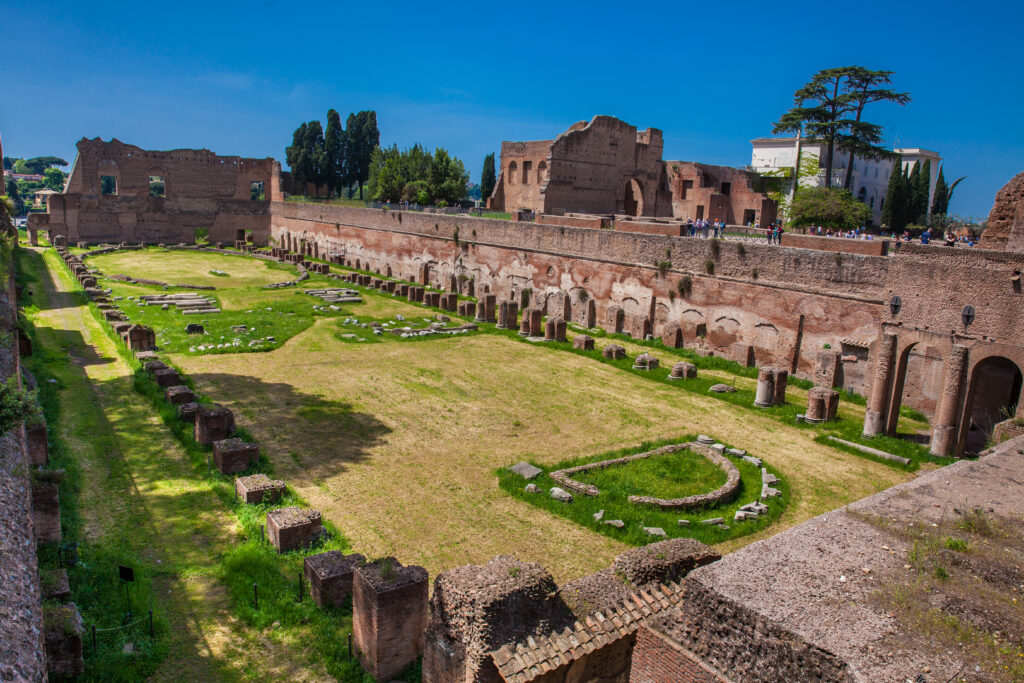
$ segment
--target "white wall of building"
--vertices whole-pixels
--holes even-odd
[[[873,225],[880,225],[882,209],[889,181],[895,162],[889,159],[871,160],[857,158],[854,162],[851,186],[851,191],[872,209]],[[796,156],[796,138],[762,138],[751,141],[753,146],[751,164],[752,169],[760,173],[768,173],[784,169],[793,169]],[[929,197],[933,195],[941,158],[937,153],[917,148],[900,148],[893,151],[901,155],[902,167],[911,168],[915,162],[924,163],[925,159],[931,159],[931,171]],[[816,178],[803,178],[800,187],[825,186],[825,163],[827,151],[823,143],[803,138],[801,142],[801,159],[817,154],[821,170]],[[843,187],[845,180],[848,154],[836,149],[833,165],[833,186]]]

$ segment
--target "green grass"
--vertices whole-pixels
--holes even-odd
[[[647,534],[641,527],[662,527],[669,538],[688,537],[712,544],[749,534],[767,527],[781,515],[791,497],[785,479],[774,486],[780,490],[780,496],[763,501],[769,508],[769,512],[753,520],[733,521],[734,514],[740,506],[759,499],[761,488],[761,470],[743,459],[727,456],[740,471],[741,483],[735,499],[722,505],[695,511],[667,510],[648,505],[636,505],[628,501],[628,495],[687,495],[714,490],[726,480],[724,472],[697,454],[684,452],[614,466],[577,476],[578,480],[597,485],[602,492],[596,497],[573,493],[573,503],[563,503],[550,497],[549,489],[558,485],[548,474],[560,469],[652,450],[664,445],[693,441],[693,435],[682,438],[648,442],[626,449],[563,461],[547,468],[533,462],[545,472],[530,481],[504,468],[496,471],[500,487],[511,495],[556,514],[570,519],[595,531],[633,545],[643,545],[658,539]],[[700,520],[722,516],[730,529],[700,524]],[[621,530],[602,522],[620,518],[626,525]],[[542,490],[538,493],[527,493],[524,486],[532,482]],[[602,521],[595,521],[592,515],[604,509]],[[683,527],[678,524],[679,519],[690,520],[690,526]],[[768,471],[778,475],[769,462],[764,464]]]

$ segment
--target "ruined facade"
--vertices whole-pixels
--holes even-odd
[[[988,224],[980,239],[980,245],[985,248],[1024,252],[1024,171],[1010,180],[997,194],[991,211],[988,218]]]
[[[497,184],[487,204],[495,210],[513,211],[527,209],[539,214],[577,214],[723,220],[730,224],[770,223],[776,219],[776,202],[767,198],[758,186],[759,175],[744,170],[682,161],[662,161],[662,131],[652,128],[642,131],[613,117],[596,115],[590,122],[579,121],[554,140],[502,143],[500,169]]]
[[[636,127],[609,116],[596,116],[589,122],[579,121],[554,140],[502,143],[500,170],[494,192],[487,203],[492,209],[512,211],[526,209],[541,213],[561,213],[620,214],[640,216],[671,216],[671,202],[662,154],[662,132],[654,127],[639,132]]]
[[[249,233],[256,244],[265,244],[268,236],[270,200],[283,198],[279,186],[280,164],[271,158],[257,159],[218,156],[208,150],[183,149],[167,151],[146,150],[114,140],[83,139],[77,143],[78,153],[63,193],[50,196],[47,214],[32,214],[29,228],[67,237],[68,243],[139,242],[194,242],[197,229],[208,229],[211,241],[233,242]]]

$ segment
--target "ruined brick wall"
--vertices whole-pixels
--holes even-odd
[[[777,204],[756,187],[758,174],[737,168],[682,161],[665,161],[672,198],[672,216],[682,219],[693,219],[722,220],[731,225],[745,225],[758,223],[762,226],[775,222],[777,216]]]
[[[663,683],[667,681],[678,683],[726,683],[725,679],[710,671],[699,663],[676,643],[648,625],[638,630],[632,656],[629,683]]]
[[[64,193],[50,196],[47,214],[34,215],[33,228],[49,230],[52,235],[65,235],[69,242],[194,242],[196,228],[208,228],[211,242],[233,242],[241,231],[251,230],[256,244],[265,244],[269,231],[269,200],[282,198],[279,178],[280,164],[273,160],[218,156],[206,149],[159,151],[146,150],[114,140],[83,139],[77,143],[78,152]],[[151,196],[150,178],[162,178],[164,187],[163,196]],[[117,192],[104,194],[102,177],[113,177]],[[252,200],[253,182],[262,182],[264,200]]]
[[[35,537],[32,521],[32,507],[28,457],[24,429],[20,427],[0,437],[0,680],[19,680],[32,681],[45,680],[46,676],[43,648],[43,622]],[[0,382],[12,377],[20,378],[15,300],[12,283],[8,280],[0,292],[0,327],[8,340],[0,346]]]
[[[503,141],[501,149],[499,175],[488,206],[496,210],[513,211],[527,209],[539,212],[543,210],[544,200],[544,190],[548,177],[548,158],[552,140],[516,142]]]
[[[649,317],[654,335],[673,322],[681,325],[685,345],[705,353],[728,356],[736,343],[753,346],[758,363],[796,364],[797,375],[812,377],[818,351],[827,343],[839,350],[841,338],[863,340],[865,356],[850,362],[849,388],[864,393],[870,372],[856,372],[856,366],[867,364],[866,346],[877,334],[890,259],[851,255],[838,264],[832,253],[757,244],[728,242],[476,218],[293,203],[273,203],[271,232],[277,244],[304,239],[317,244],[320,255],[342,255],[371,269],[391,267],[395,277],[416,278],[422,265],[428,265],[432,284],[447,287],[451,275],[472,277],[479,292],[485,284],[501,299],[518,299],[522,290],[531,289],[531,306],[568,296],[572,321],[582,319],[588,305],[595,305],[598,326],[614,330],[617,311],[622,309],[628,329],[643,329],[639,322]],[[654,264],[670,259],[672,267],[663,277]],[[679,282],[689,276],[690,287],[681,295]],[[715,273],[706,272],[711,262]]]
[[[833,252],[883,256],[887,254],[890,242],[889,240],[867,240],[851,239],[789,233],[783,233],[781,240],[782,246],[796,247],[810,249],[816,249]]]
[[[996,195],[993,206],[989,214],[987,227],[980,237],[980,246],[989,249],[996,249],[1020,252],[1024,252],[1024,171],[1010,180]]]
[[[688,653],[687,657],[697,660],[723,677],[755,683],[772,683],[776,681],[820,681],[824,683],[852,683],[853,679],[846,663],[834,654],[810,644],[783,626],[693,580],[685,583],[685,597],[677,608],[654,618],[651,624],[653,629],[665,635]]]

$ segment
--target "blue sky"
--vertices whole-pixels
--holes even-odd
[[[218,153],[282,159],[294,127],[335,107],[343,114],[368,107],[377,110],[383,144],[444,146],[464,160],[476,182],[484,154],[499,150],[501,140],[550,139],[578,120],[609,113],[642,128],[653,126],[664,130],[665,158],[744,166],[750,161],[750,139],[769,134],[772,122],[791,104],[792,93],[820,68],[853,64],[896,71],[894,85],[914,96],[909,106],[872,105],[867,118],[885,126],[887,141],[941,152],[948,177],[969,176],[958,188],[951,211],[966,215],[987,215],[996,191],[1024,166],[1024,82],[1019,54],[1024,8],[1012,2],[706,3],[487,3],[324,3],[259,0],[248,2],[4,2],[0,8],[1,65],[0,130],[6,156],[59,155],[71,160],[80,137],[114,137],[146,148],[207,147]]]

